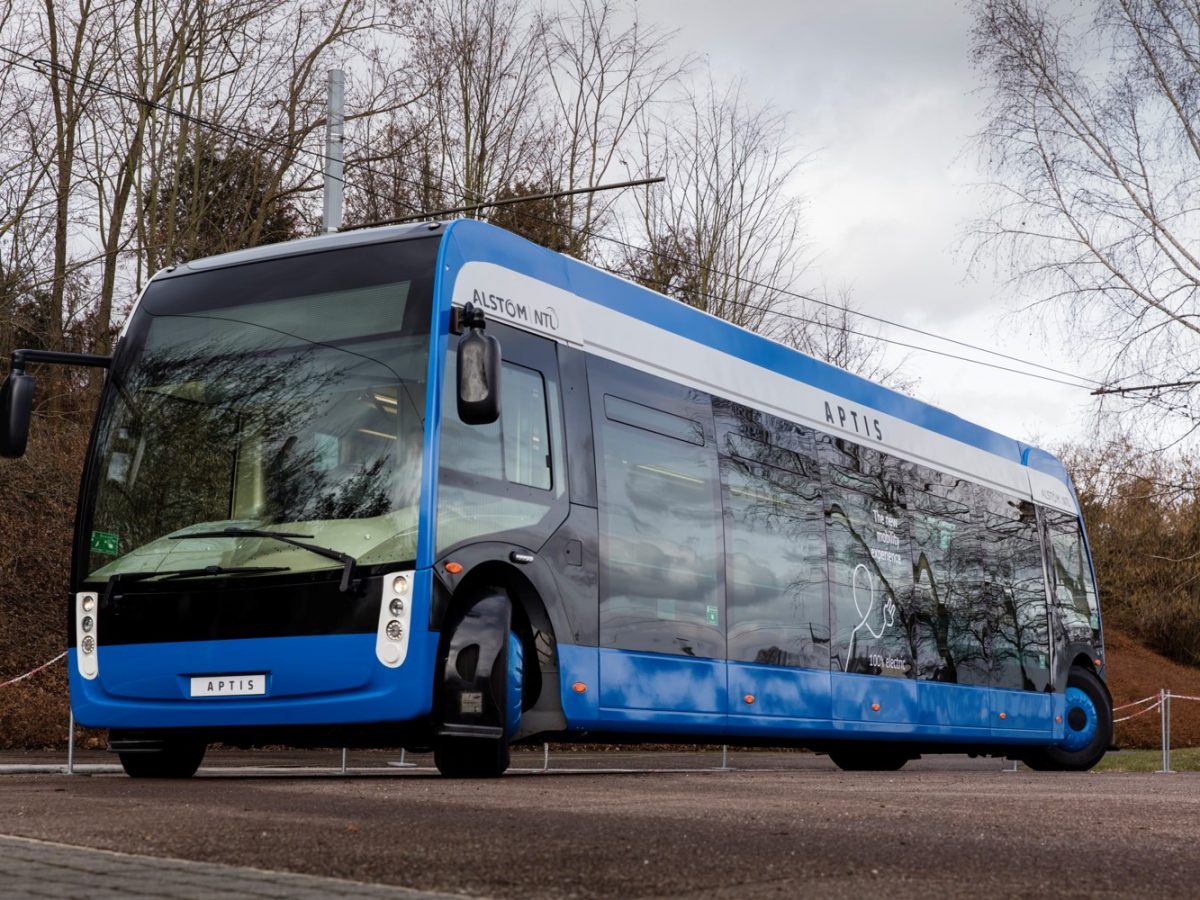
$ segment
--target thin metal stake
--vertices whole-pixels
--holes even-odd
[[[73,713],[73,708],[69,708],[69,723],[68,746],[67,774],[71,775],[75,775],[74,764],[74,730],[75,732]]]
[[[549,746],[548,742],[543,744],[544,750],[543,771],[547,771],[549,764]]]
[[[728,746],[724,744],[722,746],[722,760],[721,769],[728,769]]]
[[[346,774],[347,768],[347,748],[342,748],[341,763],[341,774]]]
[[[1159,771],[1160,774],[1171,772],[1170,765],[1170,720],[1169,707],[1170,695],[1168,690],[1160,689],[1159,703],[1160,713],[1160,727],[1162,762],[1162,767]]]

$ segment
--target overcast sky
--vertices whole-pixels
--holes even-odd
[[[1020,299],[986,266],[972,272],[964,237],[971,221],[986,212],[985,174],[975,152],[973,137],[984,125],[979,78],[969,60],[971,18],[956,0],[742,0],[637,0],[643,19],[679,29],[675,49],[705,55],[718,78],[743,76],[751,95],[788,113],[797,146],[812,155],[796,187],[811,201],[806,225],[816,259],[801,288],[849,288],[859,309],[904,323],[1076,372],[1083,367],[1014,313]],[[997,431],[1047,445],[1082,436],[1091,406],[1088,392],[912,352],[904,372],[919,379],[918,396]],[[929,340],[889,328],[884,335],[918,344]]]

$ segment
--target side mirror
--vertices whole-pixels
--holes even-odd
[[[15,458],[22,456],[26,449],[33,404],[35,381],[34,377],[19,371],[10,371],[0,390],[0,457]]]
[[[498,419],[500,412],[501,349],[498,339],[483,332],[485,325],[482,312],[469,304],[462,310],[461,321],[466,330],[464,337],[460,340],[457,353],[457,409],[459,418],[464,424],[473,425],[490,424]]]

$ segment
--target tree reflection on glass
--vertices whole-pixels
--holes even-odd
[[[289,319],[289,301],[279,301],[257,316],[231,314],[154,317],[137,363],[113,375],[117,390],[104,414],[100,435],[100,466],[93,529],[119,536],[119,556],[140,550],[116,565],[130,570],[155,568],[169,553],[214,556],[200,564],[225,564],[232,540],[190,541],[183,552],[159,539],[192,526],[236,523],[246,528],[302,523],[309,534],[320,522],[323,542],[356,556],[394,538],[399,518],[375,528],[334,526],[388,516],[415,507],[419,490],[427,335],[361,334],[371,323],[346,323],[335,339],[317,342],[264,322],[269,313],[283,327]],[[326,314],[348,319],[335,293],[325,298]],[[415,555],[415,535],[411,550],[393,541],[388,553]],[[304,561],[294,554],[300,568],[326,565],[318,556]],[[302,314],[311,318],[323,312],[309,298]],[[111,559],[93,553],[93,568],[111,564]]]

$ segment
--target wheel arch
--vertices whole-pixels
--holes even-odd
[[[489,589],[500,588],[510,597],[513,610],[513,629],[524,646],[526,698],[520,729],[514,739],[520,739],[544,731],[565,730],[566,722],[562,708],[557,645],[559,634],[570,634],[562,610],[543,598],[551,596],[554,582],[539,558],[524,566],[509,562],[508,557],[513,552],[528,554],[525,550],[504,545],[476,545],[469,554],[460,549],[452,556],[464,569],[456,576],[441,579],[448,594],[441,609],[435,612],[435,621],[443,633],[439,642],[439,658],[444,657],[451,632],[465,610],[477,596]],[[445,565],[439,565],[439,574],[445,572]]]

